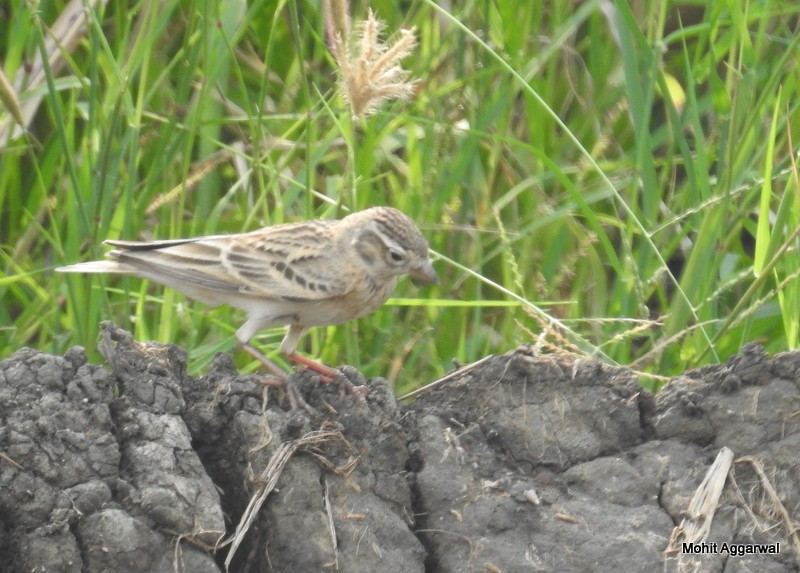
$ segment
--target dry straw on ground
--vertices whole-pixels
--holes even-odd
[[[353,457],[343,466],[337,466],[315,450],[321,446],[333,442],[343,445],[348,451],[353,449],[338,429],[322,429],[310,432],[299,439],[283,442],[272,455],[268,463],[260,475],[254,479],[255,487],[249,503],[242,516],[233,535],[228,539],[220,543],[219,548],[229,544],[231,546],[225,561],[226,570],[228,570],[236,552],[270,494],[275,488],[279,479],[290,459],[299,451],[306,451],[327,469],[346,479],[359,460]],[[328,519],[332,528],[332,518]],[[335,533],[332,533],[332,539],[335,539]]]

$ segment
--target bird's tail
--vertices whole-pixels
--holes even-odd
[[[92,261],[59,267],[55,269],[56,272],[71,273],[102,273],[125,274],[130,274],[134,275],[138,272],[135,267],[114,261]]]

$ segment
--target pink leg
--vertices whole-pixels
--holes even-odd
[[[286,355],[289,361],[296,365],[301,366],[318,373],[322,376],[321,381],[327,383],[337,383],[342,391],[349,393],[357,397],[362,403],[367,393],[367,386],[356,386],[345,377],[342,373],[335,369],[293,352]]]
[[[336,370],[313,360],[296,353],[287,354],[288,360],[294,364],[301,366],[318,373],[322,375],[322,381],[326,383],[332,382],[340,373]]]

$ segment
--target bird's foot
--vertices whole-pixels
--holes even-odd
[[[278,366],[257,349],[248,343],[241,343],[241,347],[267,367],[271,374],[260,381],[266,386],[281,387],[285,389],[289,398],[290,404],[293,410],[303,409],[313,416],[320,417],[319,412],[310,405],[303,397],[296,383]]]
[[[259,382],[265,386],[283,388],[286,392],[289,399],[292,410],[303,410],[315,417],[321,417],[321,414],[304,399],[295,380],[285,375],[279,378],[273,375],[269,375],[262,378]]]
[[[294,364],[304,367],[321,375],[321,382],[327,383],[336,384],[343,393],[347,393],[353,395],[361,404],[365,403],[365,398],[368,392],[367,386],[361,385],[355,385],[338,369],[332,368],[296,353],[287,354],[287,358]]]
[[[321,417],[321,414],[304,399],[297,384],[292,379],[288,379],[285,387],[290,401],[290,404],[293,410],[303,409],[314,417]]]

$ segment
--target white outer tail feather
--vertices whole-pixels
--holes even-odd
[[[59,267],[55,269],[56,272],[71,273],[108,273],[133,275],[137,274],[137,268],[114,261],[92,261]]]

